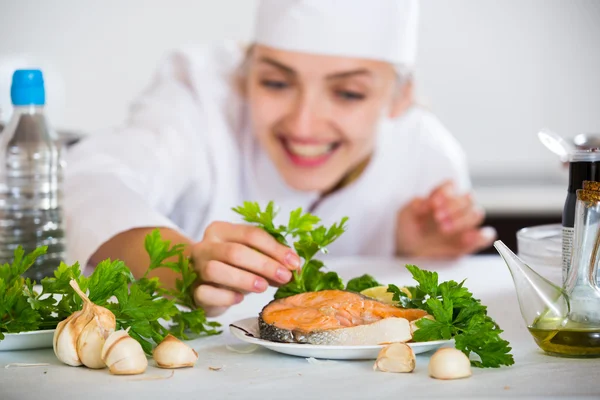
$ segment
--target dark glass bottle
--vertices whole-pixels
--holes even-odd
[[[562,219],[562,258],[563,282],[565,282],[569,271],[571,260],[575,219],[575,214],[577,198],[576,191],[583,188],[583,181],[596,181],[600,180],[600,149],[594,148],[595,149],[578,150],[571,154],[569,158],[569,180],[567,194],[563,210]]]

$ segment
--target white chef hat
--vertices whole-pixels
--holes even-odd
[[[418,0],[261,0],[258,9],[255,31],[255,43],[284,50],[379,60],[405,67],[412,68],[415,64],[418,21]]]

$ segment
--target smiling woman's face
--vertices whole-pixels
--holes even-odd
[[[257,45],[251,53],[245,91],[250,106],[253,131],[288,185],[298,190],[323,192],[331,189],[350,171],[369,157],[374,148],[376,129],[382,118],[396,114],[398,109],[397,80],[393,66],[385,62],[283,51]]]

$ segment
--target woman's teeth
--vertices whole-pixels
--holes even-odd
[[[301,144],[288,142],[287,146],[290,152],[295,155],[303,157],[317,157],[322,156],[332,151],[335,145],[335,143],[314,145],[315,144]]]

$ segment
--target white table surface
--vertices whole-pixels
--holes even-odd
[[[51,349],[24,351],[0,352],[0,400],[33,399],[235,399],[311,399],[326,398],[345,399],[459,398],[530,397],[600,398],[600,359],[568,359],[549,356],[540,351],[530,336],[521,316],[509,272],[498,256],[476,256],[451,263],[410,260],[423,268],[438,270],[441,280],[468,278],[465,285],[488,306],[489,313],[505,331],[503,337],[511,342],[516,365],[497,369],[474,369],[473,376],[467,379],[451,381],[434,380],[427,375],[427,366],[430,354],[417,355],[417,368],[411,375],[376,372],[372,370],[373,361],[344,361],[315,365],[302,358],[282,355],[262,348],[250,354],[238,354],[227,349],[226,345],[241,344],[229,332],[227,324],[249,316],[255,316],[272,297],[272,291],[259,295],[253,295],[220,318],[225,330],[221,336],[197,339],[191,343],[200,356],[195,368],[176,370],[170,379],[139,381],[144,377],[163,377],[171,375],[171,371],[149,367],[144,376],[111,376],[107,370],[91,370],[63,365],[56,359]],[[356,259],[330,259],[329,265],[346,279],[368,272],[384,283],[409,284],[413,281],[404,267],[406,260]],[[48,367],[4,368],[8,363],[50,363]],[[222,367],[220,371],[212,371],[208,367]]]

